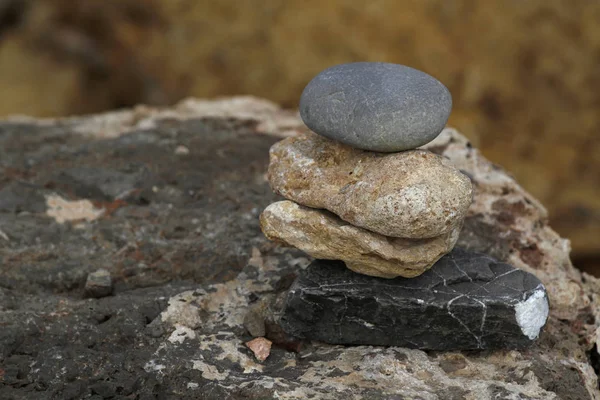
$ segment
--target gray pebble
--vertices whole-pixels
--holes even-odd
[[[300,114],[305,124],[316,133],[331,139],[336,140],[356,148],[374,151],[391,152],[414,149],[433,140],[444,128],[452,108],[452,99],[449,90],[440,82],[424,72],[398,64],[367,62],[359,62],[334,66],[325,70],[319,74],[307,85],[302,94],[300,102]]]
[[[111,294],[113,289],[113,285],[111,276],[109,271],[105,269],[100,269],[88,274],[85,286],[85,291],[88,297],[98,298],[105,297]]]

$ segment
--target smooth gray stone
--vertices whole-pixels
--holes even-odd
[[[320,341],[335,344],[388,345],[431,350],[457,350],[523,348],[532,344],[538,337],[547,320],[549,310],[547,294],[543,284],[533,275],[485,255],[456,248],[440,259],[432,268],[416,278],[385,279],[367,276],[350,271],[339,261],[318,260],[313,262],[293,284],[288,294],[280,323],[286,332],[295,337]]]
[[[383,152],[393,152],[414,149],[433,140],[444,128],[452,109],[452,99],[449,90],[440,82],[424,72],[398,64],[368,62],[360,62],[338,65],[324,70],[308,83],[302,94],[300,101],[300,114],[305,124],[316,133],[359,149]]]

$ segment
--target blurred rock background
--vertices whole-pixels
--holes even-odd
[[[548,207],[553,227],[572,240],[574,260],[579,267],[600,274],[600,53],[600,2],[589,0],[485,0],[368,0],[354,1],[332,0],[213,0],[0,0],[0,115],[25,114],[36,116],[55,116],[103,111],[142,103],[158,105],[171,104],[187,96],[210,97],[240,94],[250,94],[270,99],[288,107],[296,107],[302,88],[317,72],[333,64],[354,61],[386,61],[409,65],[434,75],[451,89],[455,104],[450,123],[468,136],[488,157],[512,171],[519,181]]]

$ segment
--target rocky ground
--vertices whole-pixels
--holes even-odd
[[[281,334],[274,322],[283,293],[310,259],[299,251],[269,243],[260,232],[258,214],[275,199],[265,178],[269,147],[281,138],[303,130],[298,117],[258,99],[240,98],[211,102],[191,100],[167,110],[143,108],[89,117],[58,120],[15,119],[0,123],[0,399],[266,399],[343,398],[397,399],[599,399],[596,370],[600,365],[597,351],[600,283],[575,269],[569,259],[569,244],[548,227],[546,210],[499,167],[488,162],[458,133],[448,128],[428,149],[446,156],[473,180],[476,194],[458,245],[483,252],[536,274],[548,288],[552,315],[539,343],[526,351],[436,352],[369,346],[348,347],[293,341]],[[260,362],[244,344],[252,338],[249,332],[265,335],[275,342],[268,359]],[[100,290],[103,268],[111,274],[112,288]]]

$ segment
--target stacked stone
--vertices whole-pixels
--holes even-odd
[[[299,277],[290,290],[281,322],[284,329],[294,336],[342,344],[382,344],[431,349],[472,349],[525,346],[537,337],[548,315],[548,304],[544,286],[534,276],[482,255],[453,249],[472,199],[472,186],[469,178],[453,167],[446,158],[417,148],[431,141],[444,129],[453,104],[448,89],[433,77],[409,67],[384,63],[352,63],[329,68],[318,75],[306,86],[300,101],[300,115],[312,132],[276,143],[270,150],[269,180],[274,191],[287,199],[268,206],[261,215],[261,228],[268,238],[296,247],[318,259]]]
[[[263,231],[268,238],[281,241],[298,248],[317,258],[344,261],[347,267],[358,273],[387,278],[419,276],[454,247],[466,213],[472,199],[471,181],[442,157],[416,148],[434,139],[444,127],[451,110],[451,96],[445,86],[427,74],[405,66],[381,63],[351,63],[327,69],[309,83],[301,97],[300,112],[305,124],[315,132],[283,140],[272,147],[270,153],[269,180],[274,191],[290,200],[271,204],[261,216]]]

